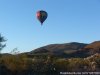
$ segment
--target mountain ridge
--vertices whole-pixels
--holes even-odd
[[[100,41],[96,41],[94,42],[93,42],[89,44],[76,42],[65,43],[61,44],[50,44],[39,48],[35,49],[30,52],[29,53],[29,54],[33,54],[34,56],[34,54],[39,55],[37,54],[42,55],[50,55],[50,54],[55,56],[68,57],[68,58],[71,57],[87,57],[96,53],[100,53],[100,49],[99,51],[100,47]]]

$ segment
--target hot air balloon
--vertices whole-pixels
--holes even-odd
[[[46,19],[47,19],[48,15],[46,11],[41,10],[37,12],[36,15],[38,20],[39,20],[41,24],[41,26]]]

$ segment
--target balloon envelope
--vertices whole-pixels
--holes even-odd
[[[36,15],[38,20],[40,21],[41,25],[42,25],[45,20],[46,20],[48,15],[46,11],[41,10],[37,12]]]

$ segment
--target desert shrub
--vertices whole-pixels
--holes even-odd
[[[1,59],[9,70],[13,71],[17,71],[26,70],[28,66],[27,63],[28,65],[28,61],[27,61],[25,56],[18,56],[14,55],[10,55],[8,56],[3,56]]]
[[[80,69],[82,66],[82,59],[80,58],[72,58],[68,60],[69,64],[67,67],[68,67],[68,71],[75,71],[73,72],[77,71],[81,71],[81,69]]]
[[[54,66],[55,70],[60,72],[61,71],[67,71],[68,69],[68,67],[67,67],[69,64],[68,60],[63,59],[59,59],[54,62]]]

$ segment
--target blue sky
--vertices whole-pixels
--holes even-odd
[[[77,42],[90,43],[94,41],[100,40],[100,0],[0,0],[0,33],[8,39],[7,43],[6,41],[7,46],[8,47],[4,48],[2,52],[10,52],[15,48],[17,47],[20,52],[27,52],[39,47],[44,46],[49,44],[60,43]],[[42,27],[39,21],[38,21],[36,17],[36,12],[39,10],[44,10],[48,12],[48,17],[46,21],[44,23]]]

